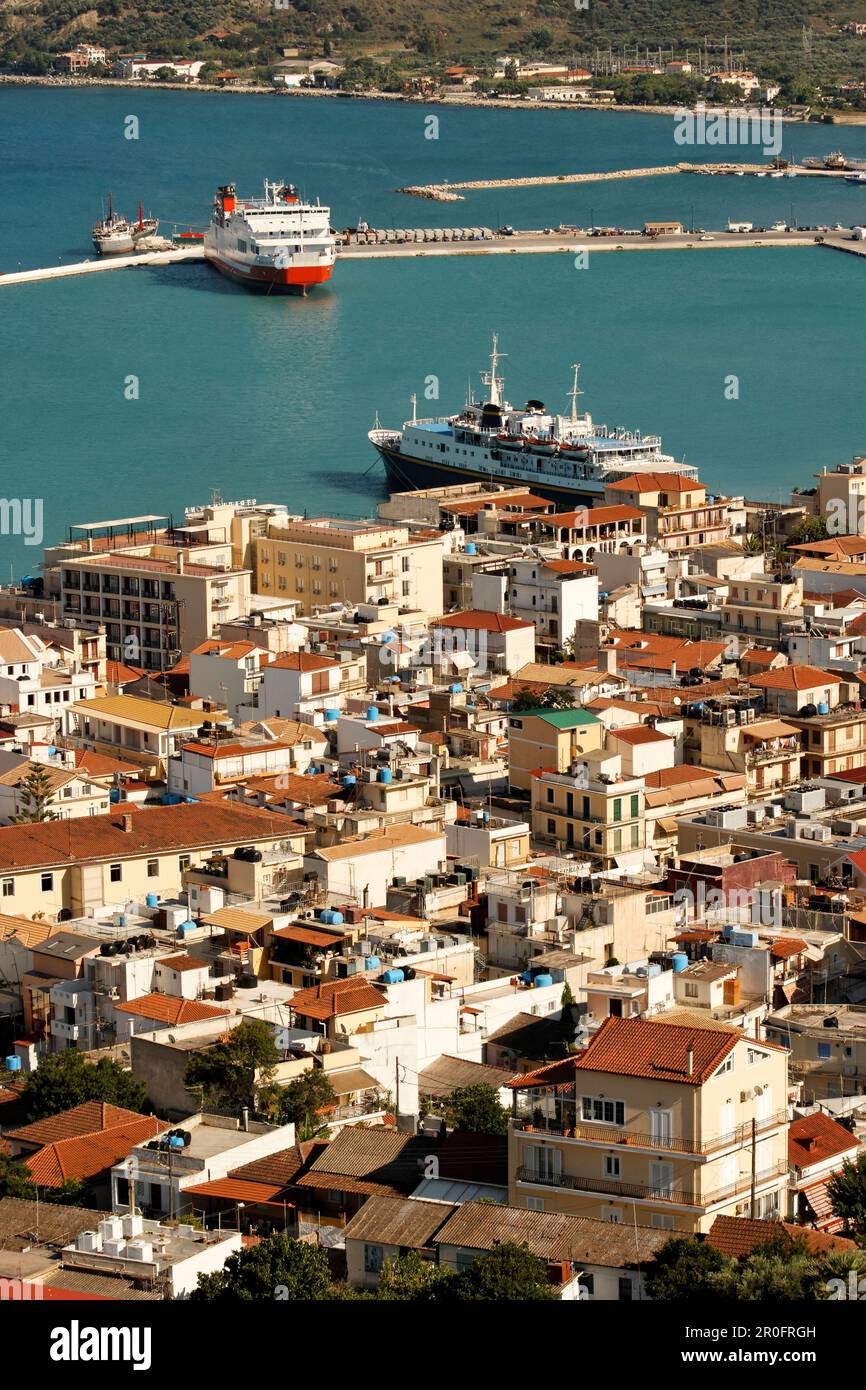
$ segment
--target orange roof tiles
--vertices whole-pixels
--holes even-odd
[[[495,612],[480,610],[467,610],[460,613],[452,614],[438,619],[430,626],[486,631],[504,633],[533,627],[534,624]]]
[[[128,1155],[131,1149],[169,1128],[168,1122],[149,1116],[137,1116],[133,1120],[95,1132],[60,1140],[44,1147],[24,1160],[33,1180],[38,1186],[59,1187],[66,1181],[79,1181],[103,1172]]]
[[[5,1137],[28,1143],[43,1145],[111,1127],[141,1118],[137,1112],[105,1102],[95,1101],[86,1102],[59,1113],[6,1132]]]
[[[126,1014],[174,1026],[184,1023],[200,1021],[226,1015],[228,1010],[194,1000],[183,999],[156,993],[152,993],[116,1006],[116,1011]]]
[[[590,1071],[676,1082],[696,1086],[703,1084],[742,1037],[740,1033],[661,1023],[637,1018],[610,1017],[603,1022],[585,1051],[576,1058],[576,1071]]]
[[[641,510],[627,504],[613,504],[586,509],[578,509],[570,512],[556,513],[550,517],[550,524],[566,529],[589,529],[596,526],[628,521],[643,520],[644,514]],[[541,524],[547,525],[546,518]]]
[[[324,983],[299,991],[290,998],[289,1005],[293,1011],[303,1016],[325,1020],[339,1015],[383,1007],[387,1001],[385,995],[364,980],[348,979]]]
[[[749,683],[758,689],[809,690],[824,685],[832,687],[839,685],[841,678],[839,674],[833,674],[812,666],[795,664],[787,666],[763,675],[750,676]]]
[[[820,1111],[793,1121],[788,1129],[788,1153],[790,1163],[797,1168],[802,1169],[857,1150],[860,1143],[851,1132]]]
[[[631,475],[614,483],[606,484],[606,490],[613,491],[646,493],[655,492],[687,492],[692,491],[705,492],[705,484],[672,472],[648,472],[640,475]]]
[[[792,1240],[803,1239],[811,1253],[821,1254],[857,1250],[857,1243],[851,1240],[798,1226],[791,1223],[724,1215],[718,1215],[706,1237],[706,1241],[722,1253],[732,1258],[740,1258],[784,1234]]]
[[[301,651],[280,653],[270,664],[277,669],[288,669],[303,672],[311,672],[340,666],[339,661],[329,657]]]

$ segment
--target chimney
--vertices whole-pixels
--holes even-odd
[[[676,661],[672,660],[671,665],[670,673],[671,683],[674,684],[677,679],[677,666]]]
[[[184,574],[185,568],[185,557],[183,552],[178,552],[176,560],[176,568],[178,574]]]
[[[131,833],[133,826],[133,816],[129,813],[125,813],[122,815],[121,822],[122,830],[126,833]]]
[[[248,1132],[249,1128],[249,1107],[242,1107],[241,1124],[241,1128],[243,1132]]]
[[[694,1054],[692,1042],[688,1044],[686,1056],[686,1071],[688,1076],[692,1076],[694,1068]]]
[[[618,653],[615,645],[607,645],[599,649],[598,660],[598,665],[600,670],[612,675],[617,674],[618,658]]]

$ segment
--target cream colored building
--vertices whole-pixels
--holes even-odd
[[[591,753],[571,772],[564,774],[542,770],[533,777],[532,802],[532,829],[534,840],[583,854],[607,868],[642,863],[644,848],[644,779],[624,775],[619,754]]]
[[[704,712],[703,717],[690,727],[686,745],[689,757],[702,767],[736,772],[746,776],[749,797],[772,794],[797,784],[801,775],[800,731],[795,725],[772,716],[755,718],[753,710],[744,710],[740,719],[738,710],[723,708]]]
[[[709,1028],[636,1018],[611,1018],[602,1025],[584,1052],[515,1080],[514,1116],[509,1135],[509,1201],[511,1205],[694,1233],[707,1231],[719,1214],[765,1218],[785,1211],[788,1173],[787,1138],[787,1055],[784,1049],[752,1039],[725,1024]]]
[[[268,536],[254,541],[256,589],[266,595],[284,595],[297,601],[302,615],[337,601],[353,604],[377,603],[384,598],[404,609],[417,609],[434,616],[443,613],[442,578],[443,540],[434,537],[414,538],[408,527],[380,522],[326,518],[308,520],[293,518],[269,528]]]
[[[75,702],[65,713],[64,730],[72,747],[110,754],[123,753],[124,758],[165,776],[168,759],[178,751],[184,741],[195,735],[204,718],[203,712],[130,695],[119,695]]]
[[[803,578],[790,579],[777,575],[764,574],[754,578],[738,576],[730,582],[728,598],[721,607],[721,631],[723,636],[734,635],[766,645],[780,645],[787,634],[802,626],[803,614]]]
[[[554,710],[541,708],[508,715],[509,782],[512,789],[526,791],[533,787],[532,774],[542,768],[549,768],[561,773],[568,771],[574,761],[600,749],[604,728],[596,717],[584,709]]]

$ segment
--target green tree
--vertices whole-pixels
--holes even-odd
[[[575,696],[574,687],[562,686],[549,686],[540,693],[525,687],[520,688],[510,702],[510,712],[530,712],[534,710],[565,710],[573,708]]]
[[[650,1299],[692,1302],[701,1302],[717,1291],[721,1276],[730,1269],[733,1263],[711,1244],[672,1236],[658,1252],[646,1271],[646,1292]]]
[[[432,1301],[448,1279],[454,1277],[449,1270],[423,1257],[418,1250],[410,1250],[393,1261],[386,1261],[380,1275],[377,1297],[386,1301]]]
[[[485,1083],[478,1083],[455,1089],[441,1104],[450,1127],[457,1130],[505,1136],[508,1132],[509,1112],[499,1101],[496,1089]]]
[[[218,1042],[206,1051],[192,1056],[186,1067],[185,1084],[188,1089],[202,1088],[203,1100],[219,1107],[240,1109],[245,1106],[255,1111],[259,1110],[260,1096],[272,1096],[273,1072],[280,1057],[272,1027],[262,1020],[250,1019],[242,1022],[232,1030],[227,1040]]]
[[[853,1161],[845,1161],[841,1169],[830,1176],[827,1181],[827,1191],[831,1201],[834,1214],[844,1220],[846,1233],[860,1239],[866,1238],[866,1153],[862,1153]]]
[[[222,1269],[210,1274],[199,1274],[197,1289],[190,1294],[191,1299],[198,1301],[274,1300],[283,1301],[305,1301],[327,1299],[332,1289],[327,1253],[323,1249],[277,1233],[266,1238],[258,1245],[232,1253]]]
[[[471,1266],[443,1283],[437,1293],[437,1301],[462,1301],[475,1300],[498,1301],[550,1301],[558,1297],[547,1279],[546,1268],[542,1260],[533,1254],[527,1246],[508,1242],[478,1256]]]
[[[22,811],[12,819],[12,824],[20,824],[53,821],[59,818],[51,808],[51,801],[53,790],[48,769],[42,765],[33,763],[20,785],[24,801]]]
[[[563,987],[561,998],[561,1007],[565,1007],[575,1003],[574,995],[568,982],[566,981]]]
[[[95,1063],[89,1061],[75,1047],[42,1058],[36,1071],[30,1074],[24,1093],[24,1101],[28,1122],[53,1115],[88,1101],[95,1100],[110,1103],[129,1110],[143,1112],[147,1109],[146,1087],[112,1059],[104,1057]]]
[[[789,545],[804,544],[828,539],[828,533],[826,521],[823,517],[805,517],[791,535],[787,543]]]
[[[35,1188],[31,1173],[24,1163],[17,1159],[13,1159],[7,1154],[0,1153],[0,1197],[13,1197],[32,1200],[35,1195]]]
[[[282,1123],[295,1123],[300,1141],[310,1139],[326,1127],[326,1122],[316,1113],[334,1100],[334,1091],[328,1075],[319,1068],[312,1068],[296,1078],[280,1091],[278,1102],[278,1114]]]

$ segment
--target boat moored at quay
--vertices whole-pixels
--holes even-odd
[[[570,414],[549,413],[541,400],[529,399],[523,408],[514,408],[505,398],[498,368],[501,355],[494,335],[490,369],[481,376],[487,390],[484,402],[469,399],[457,415],[405,421],[401,430],[374,427],[367,435],[384,463],[389,488],[397,492],[467,481],[526,485],[535,494],[565,505],[601,500],[606,485],[633,474],[668,472],[697,480],[698,470],[662,452],[661,437],[595,424],[590,414],[577,412],[579,364],[574,364]]]
[[[221,273],[251,289],[304,295],[310,287],[327,282],[332,274],[336,251],[336,239],[330,227],[330,208],[301,201],[294,185],[265,180],[262,198],[240,199],[234,184],[228,184],[219,188],[215,197],[211,221],[203,239],[204,256]]]

